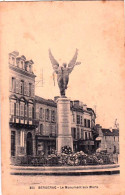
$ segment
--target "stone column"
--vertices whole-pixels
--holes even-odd
[[[71,133],[71,124],[70,107],[70,100],[67,98],[58,98],[57,101],[57,131],[56,148],[58,153],[61,153],[61,148],[64,146],[70,146],[72,149],[73,151],[73,141]]]

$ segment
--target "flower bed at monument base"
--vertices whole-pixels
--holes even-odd
[[[58,155],[59,154],[54,153],[50,155],[46,156],[48,157],[42,156],[30,156],[16,157],[12,159],[12,164],[16,165],[33,166],[74,166],[97,165],[114,164],[113,155],[106,153],[95,153],[90,155],[86,154],[82,151],[75,153],[71,153],[71,152],[66,154],[65,152],[62,153]]]

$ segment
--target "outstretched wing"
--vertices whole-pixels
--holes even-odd
[[[49,57],[52,64],[52,66],[55,72],[56,70],[57,72],[57,70],[59,66],[59,64],[55,59],[52,54],[50,48],[49,51]]]
[[[69,70],[69,73],[71,73],[73,69],[76,64],[77,57],[78,53],[78,49],[76,49],[76,51],[71,61],[69,62],[68,66]]]

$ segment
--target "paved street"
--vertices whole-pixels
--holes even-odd
[[[118,174],[115,175],[100,175],[94,176],[96,175],[88,176],[19,176],[13,175],[9,176],[12,178],[14,184],[17,185],[51,185],[84,185],[108,185],[110,181],[115,186],[119,184],[120,180],[120,175]]]

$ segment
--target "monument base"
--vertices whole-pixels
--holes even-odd
[[[57,128],[58,126],[57,132],[57,136],[58,134],[56,141],[56,148],[58,153],[61,153],[62,147],[67,146],[71,147],[72,151],[73,149],[73,139],[71,133],[71,117],[70,104],[70,100],[68,98],[64,97],[62,98],[58,98],[57,103]]]
[[[59,136],[56,141],[57,148],[57,152],[59,155],[62,151],[62,147],[67,146],[71,147],[72,151],[73,149],[73,141],[72,136]]]

